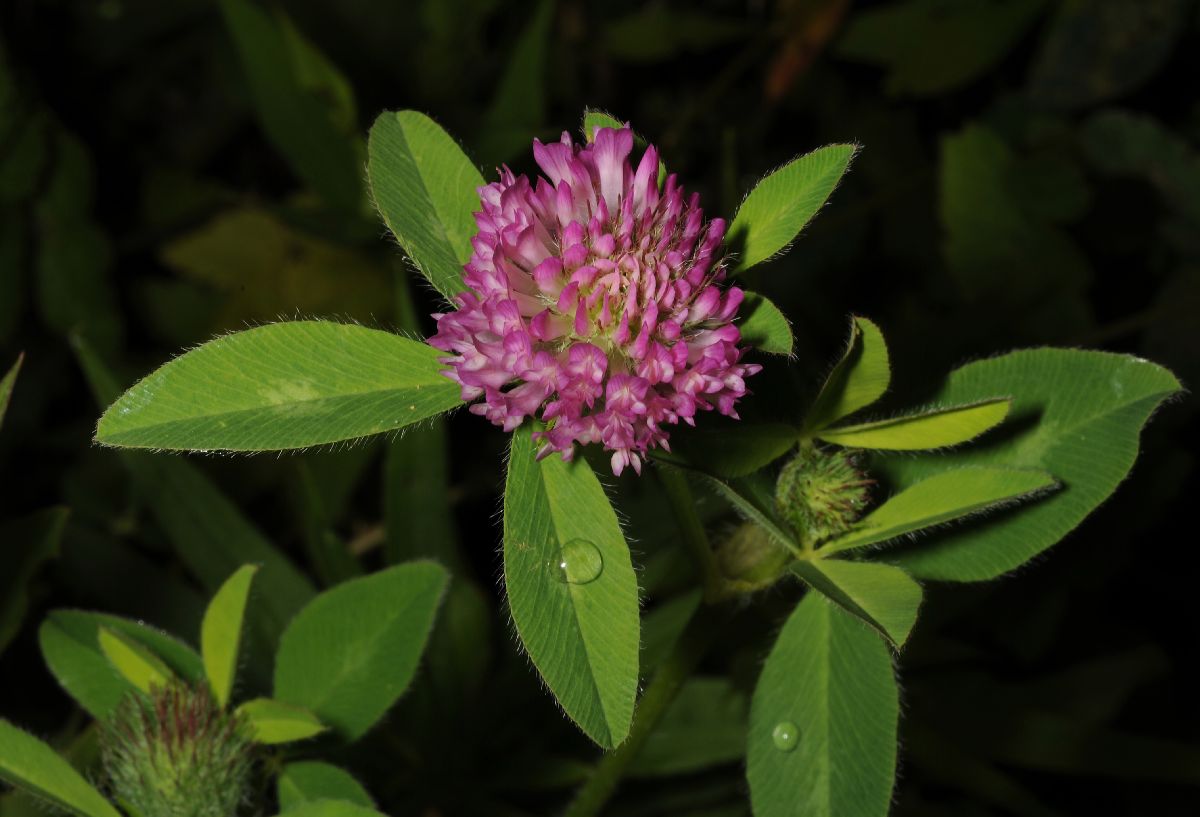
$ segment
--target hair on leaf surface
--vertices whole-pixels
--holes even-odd
[[[796,242],[830,203],[864,146],[856,140],[850,142],[840,143],[832,143],[827,146],[842,145],[852,147],[846,166],[822,203],[795,235],[782,247],[769,256],[756,263],[755,267],[771,263],[788,253]],[[762,174],[744,193],[729,223],[731,228],[742,207],[750,196],[762,182],[797,160],[823,148],[814,148],[813,150],[797,155]],[[726,237],[727,242],[732,240],[734,246],[729,255],[736,261],[741,260],[736,251],[737,244],[740,243],[740,237],[736,235]],[[741,273],[740,269],[735,275]]]

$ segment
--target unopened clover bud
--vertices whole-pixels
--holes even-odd
[[[814,544],[844,532],[860,517],[869,497],[869,488],[873,483],[857,467],[852,454],[841,448],[823,450],[811,445],[801,446],[798,453],[782,470],[777,481],[775,496],[776,509],[780,516],[789,521],[802,541]]]
[[[715,549],[718,567],[722,575],[740,592],[750,592],[773,585],[784,572],[792,557],[790,553],[780,545],[761,526],[751,523],[743,523],[727,538],[719,543]]]
[[[141,817],[233,817],[247,798],[252,762],[252,744],[238,716],[218,709],[206,686],[176,683],[154,688],[149,696],[132,691],[120,704],[111,721],[102,728],[101,748],[103,767],[113,796],[129,813]]]

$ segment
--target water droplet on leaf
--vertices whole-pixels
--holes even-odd
[[[795,749],[798,743],[799,737],[799,731],[796,725],[789,721],[784,721],[777,724],[774,728],[772,734],[772,739],[776,748],[785,752],[789,752]]]
[[[596,545],[586,539],[573,539],[562,545],[552,565],[552,574],[557,580],[571,584],[585,584],[593,581],[599,577],[603,569],[603,560],[600,552]]]

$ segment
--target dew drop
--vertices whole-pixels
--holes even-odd
[[[775,725],[772,734],[772,739],[775,746],[779,751],[789,752],[794,750],[798,744],[799,736],[799,731],[796,725],[789,721],[782,721]]]
[[[552,575],[559,581],[576,585],[589,583],[597,579],[603,570],[603,558],[597,546],[586,539],[572,539],[561,546],[556,558],[552,563]]]

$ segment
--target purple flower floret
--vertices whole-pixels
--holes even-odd
[[[556,451],[569,461],[576,444],[602,443],[618,476],[630,464],[639,474],[646,451],[658,445],[669,451],[667,426],[683,421],[692,425],[698,410],[713,410],[737,418],[735,403],[746,393],[745,378],[760,371],[761,365],[741,362],[744,352],[734,320],[744,295],[738,287],[720,288],[727,272],[720,251],[727,224],[723,219],[704,220],[697,193],[687,197],[673,173],[658,187],[659,152],[650,145],[634,170],[630,162],[634,139],[631,129],[596,128],[593,143],[576,146],[566,132],[559,143],[533,143],[534,159],[545,174],[534,182],[503,167],[498,181],[479,189],[483,209],[474,215],[479,228],[464,278],[469,290],[455,296],[456,311],[435,315],[439,330],[428,342],[451,354],[440,360],[452,368],[445,373],[461,385],[463,400],[485,399],[469,409],[510,431],[532,416],[545,421],[538,458]]]

